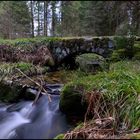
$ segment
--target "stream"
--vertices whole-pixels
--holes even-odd
[[[52,101],[53,102],[49,102],[48,97],[47,95],[42,95],[38,100],[36,104],[32,105],[33,101],[27,101],[23,100],[17,103],[11,104],[0,103],[0,139],[44,139],[53,138],[59,134],[59,133],[63,133],[69,130],[70,126],[67,122],[65,116],[59,109],[59,100],[60,96],[59,93],[61,89],[62,85],[56,84],[52,85],[47,85],[47,89],[50,94]],[[36,92],[38,91],[34,90],[31,92],[38,93]]]

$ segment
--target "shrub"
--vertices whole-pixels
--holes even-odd
[[[140,60],[140,52],[138,52],[134,55],[133,60]]]
[[[125,50],[126,49],[117,49],[119,50],[114,50],[113,53],[112,52],[110,59],[109,57],[110,61],[114,62],[122,60],[126,57]]]
[[[125,49],[124,53],[124,57],[126,58],[130,58],[131,59],[134,55],[134,37],[129,38],[125,37],[115,37],[114,40],[116,48],[116,50]]]
[[[131,48],[133,47],[134,43],[134,37],[129,38],[122,36],[116,36],[118,37],[114,37],[114,41],[115,43],[116,49]]]

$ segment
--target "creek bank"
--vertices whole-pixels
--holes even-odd
[[[39,87],[35,86],[37,87],[32,86],[25,84],[27,85],[20,84],[19,82],[3,80],[3,81],[0,82],[0,100],[3,102],[9,103],[13,103],[18,102],[22,100],[35,100],[37,92],[39,91]],[[43,88],[47,91],[47,94],[54,95],[60,95],[60,91],[63,85],[64,84],[47,84],[47,83],[43,85],[42,84]],[[42,92],[41,93],[39,96],[39,98],[43,95],[41,94],[46,94]]]
[[[71,82],[67,83],[62,90],[62,92],[60,96],[60,103],[59,103],[61,111],[65,113],[67,116],[70,115],[81,115],[81,112],[74,105],[82,107],[81,111],[83,111],[82,105],[83,98],[87,97],[87,101],[89,109],[87,114],[87,118],[86,119],[92,122],[93,120],[98,119],[99,116],[104,119],[104,118],[108,118],[108,116],[112,117],[115,122],[113,123],[114,125],[116,136],[118,136],[119,137],[117,133],[119,131],[124,133],[124,134],[135,129],[139,128],[140,124],[139,117],[140,119],[139,113],[140,113],[138,108],[140,104],[139,100],[140,86],[140,67],[139,61],[130,61],[126,60],[128,61],[120,61],[116,63],[111,64],[108,72],[99,72],[98,74],[94,75],[90,74],[86,76],[81,75],[81,76],[78,75],[71,80]],[[86,130],[83,128],[79,129],[79,131],[71,131],[65,134],[64,136],[66,136],[70,138],[75,138],[74,133],[75,134],[80,131],[79,135],[79,137],[77,136],[76,138],[81,138],[84,139],[85,133]],[[75,100],[79,96],[78,100]],[[74,99],[74,95],[75,95],[75,99]],[[91,120],[91,116],[92,114],[92,118]]]
[[[84,115],[86,111],[87,105],[84,99],[84,89],[82,85],[77,85],[79,86],[68,86],[64,88],[60,96],[60,100],[59,107],[62,112],[66,112],[64,113],[68,116],[72,115],[70,116],[79,116]]]
[[[60,109],[68,116],[73,116],[69,119],[75,119],[74,117],[77,115],[82,116],[82,120],[84,117],[84,115],[86,111],[88,102],[85,99],[84,101],[85,97],[84,95],[88,93],[92,93],[94,94],[93,90],[101,91],[99,93],[103,93],[107,107],[105,106],[99,106],[101,105],[99,104],[104,105],[104,101],[103,103],[102,100],[97,100],[96,104],[91,104],[94,105],[91,110],[90,109],[91,113],[95,118],[95,111],[99,111],[98,114],[104,117],[106,117],[102,112],[102,110],[107,111],[106,108],[110,109],[109,110],[109,115],[112,115],[113,106],[115,103],[115,109],[116,113],[115,115],[118,113],[121,120],[122,121],[118,120],[117,121],[118,124],[123,127],[123,124],[120,124],[121,121],[124,122],[123,118],[125,117],[128,125],[131,125],[131,120],[133,123],[134,127],[138,124],[139,126],[139,123],[134,121],[135,120],[140,116],[136,115],[134,119],[134,120],[132,115],[133,111],[131,110],[135,110],[137,111],[135,107],[138,105],[134,95],[130,93],[134,93],[133,89],[138,93],[139,91],[139,72],[138,74],[139,68],[139,63],[132,62],[125,62],[123,63],[119,62],[118,65],[120,66],[113,68],[115,69],[111,69],[111,72],[107,73],[103,71],[104,72],[99,72],[98,75],[90,75],[83,73],[77,74],[74,70],[75,74],[72,74],[74,80],[70,83],[66,84],[62,92],[60,102]],[[133,109],[133,107],[129,110],[125,105],[125,109],[119,108],[123,103],[130,104],[133,102],[135,105]],[[67,73],[64,78],[57,79],[56,77],[60,77],[58,76],[54,77],[54,78],[53,82],[64,80],[68,78],[69,80],[69,74]],[[22,92],[21,87],[17,86],[16,85],[13,89],[13,95],[15,90],[17,87],[20,94]],[[38,61],[34,60],[38,63],[43,62],[42,64],[44,65],[44,60],[46,60],[45,57],[40,61],[41,60]],[[24,71],[24,65],[19,64],[21,65],[17,66]],[[51,46],[56,45],[58,43],[62,44],[58,41],[57,43],[51,42]],[[8,97],[5,97],[10,101],[12,100],[8,92]],[[62,45],[67,46],[67,41],[63,41]],[[130,112],[129,113],[130,118],[127,118],[126,113]],[[95,107],[100,107],[101,112],[98,110],[93,110],[98,108]],[[61,51],[60,52],[60,53],[65,54],[65,50]],[[127,100],[128,95],[133,98]],[[17,80],[17,82],[22,81],[22,80],[19,76],[20,79]],[[133,68],[130,68],[130,63],[133,65]],[[119,51],[124,53],[126,53],[126,51],[122,50],[124,51]],[[123,101],[122,98],[126,99],[126,102]],[[27,97],[27,99],[30,98],[30,99],[35,97]],[[97,96],[94,96],[96,97],[92,99],[94,101]],[[121,44],[119,49],[118,47],[118,51],[122,46]],[[27,84],[26,81],[26,77],[24,83]],[[121,100],[120,104],[118,104],[119,100]],[[25,56],[24,55],[23,58],[27,55],[24,52]],[[53,92],[49,89],[48,90],[49,92]],[[81,40],[79,38],[78,42],[83,40]],[[99,46],[97,44],[97,51]],[[34,57],[30,57],[34,59],[36,58]],[[133,87],[134,88],[132,89],[129,87]],[[99,40],[97,39],[100,43],[100,38]],[[72,45],[68,47],[73,47]],[[35,50],[35,55],[37,54]],[[136,54],[136,58],[138,58],[137,56]],[[7,89],[11,89],[11,87]],[[73,38],[72,43],[74,40]],[[87,49],[89,48],[84,47]],[[50,79],[45,78],[48,80]],[[78,48],[77,51],[79,51]],[[58,93],[57,90],[56,93]],[[129,52],[128,55],[130,54]],[[134,71],[134,76],[133,74]]]

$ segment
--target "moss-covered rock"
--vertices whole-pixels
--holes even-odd
[[[35,93],[34,95],[31,91],[27,90],[27,88],[20,84],[15,82],[10,81],[6,81],[4,80],[0,82],[0,100],[6,102],[16,102],[21,99],[30,100],[36,99],[35,98]]]
[[[85,113],[86,109],[86,101],[85,103],[83,96],[84,98],[84,90],[83,85],[74,86],[70,85],[72,86],[68,86],[68,85],[64,87],[60,96],[60,101],[59,106],[60,110],[66,114],[67,115],[75,115],[79,116],[84,113]]]
[[[92,53],[88,53],[84,54],[77,56],[76,61],[77,64],[78,62],[80,69],[81,70],[85,72],[92,72],[101,71],[106,69],[107,63],[103,57],[99,55]]]
[[[22,90],[22,86],[20,85],[12,84],[11,81],[1,81],[0,84],[0,100],[6,102],[10,102],[16,100],[19,95],[19,94]]]

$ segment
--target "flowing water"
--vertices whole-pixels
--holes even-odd
[[[32,105],[33,101],[21,101],[21,102],[9,105],[8,104],[0,103],[0,139],[41,139],[54,138],[57,134],[66,132],[70,127],[67,122],[65,116],[59,109],[59,98],[60,98],[59,94],[61,87],[61,85],[47,85],[48,89],[48,92],[52,94],[51,95],[52,102],[49,102],[48,99],[47,95],[42,95],[39,99],[35,105]],[[52,92],[53,93],[55,94],[53,96]]]

